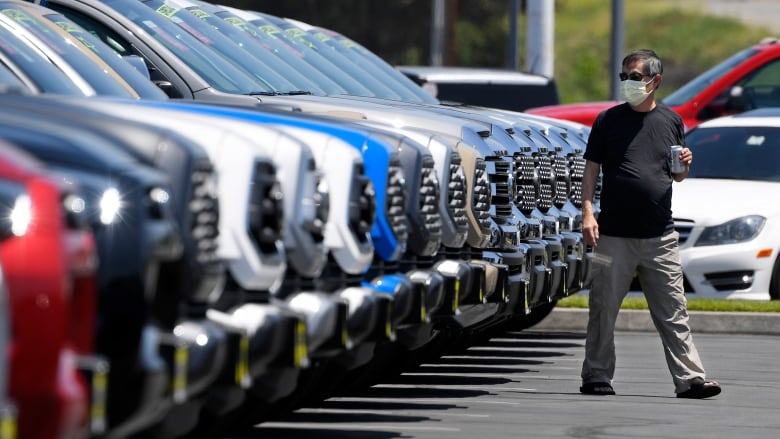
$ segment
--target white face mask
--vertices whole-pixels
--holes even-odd
[[[641,104],[653,90],[649,91],[651,92],[646,91],[646,86],[654,79],[650,79],[650,81],[646,82],[631,80],[626,80],[621,82],[621,87],[620,91],[621,99],[629,103],[630,105],[635,106]]]

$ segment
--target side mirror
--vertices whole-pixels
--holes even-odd
[[[159,88],[170,98],[175,98],[180,97],[172,83],[168,81],[153,81],[154,84]]]
[[[751,109],[751,103],[747,91],[741,86],[736,85],[717,97],[702,109],[698,117],[701,121],[731,114],[741,113]]]
[[[151,79],[150,73],[148,67],[145,62],[143,58],[137,55],[125,55],[121,57],[134,67],[138,71],[148,79]]]
[[[749,110],[751,106],[748,97],[744,88],[740,86],[733,86],[728,92],[728,98],[725,104],[725,111],[730,114],[743,112]]]

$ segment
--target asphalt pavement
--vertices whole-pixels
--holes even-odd
[[[780,335],[780,313],[731,312],[689,311],[690,320],[689,322],[693,333],[730,334],[749,334]],[[563,330],[584,331],[587,325],[588,313],[587,309],[557,307],[534,329],[551,330]],[[620,310],[616,324],[616,329],[622,331],[655,331],[648,310]]]
[[[579,375],[584,349],[584,331],[542,330],[535,328],[520,332],[508,332],[487,342],[450,355],[388,380],[359,394],[331,398],[313,407],[304,408],[278,419],[273,419],[231,439],[288,438],[307,439],[355,438],[368,439],[412,438],[422,439],[527,438],[689,438],[776,438],[780,423],[776,411],[780,404],[780,382],[776,373],[780,359],[780,337],[769,335],[696,333],[694,339],[710,378],[719,380],[724,389],[722,395],[706,400],[676,399],[658,336],[652,331],[616,332],[618,360],[614,385],[617,396],[592,396],[579,394]]]

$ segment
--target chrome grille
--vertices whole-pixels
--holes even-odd
[[[465,173],[461,164],[461,157],[454,152],[449,167],[449,179],[447,187],[448,199],[448,206],[452,219],[458,227],[467,227],[468,221],[466,210],[466,202],[465,198],[467,190]]]
[[[353,172],[355,179],[352,189],[352,195],[350,199],[349,214],[349,220],[350,230],[354,231],[358,238],[362,240],[370,231],[374,224],[376,212],[375,193],[374,187],[370,179],[365,176],[364,169],[361,164],[355,164]]]
[[[522,154],[514,156],[515,164],[515,183],[516,187],[515,196],[515,202],[518,208],[524,215],[528,215],[537,207],[538,191],[538,175],[533,157],[529,155]]]
[[[566,159],[558,154],[551,155],[551,157],[554,180],[554,194],[553,203],[558,208],[562,208],[568,200],[571,188],[570,181],[569,172]]]
[[[219,229],[219,209],[216,178],[213,168],[210,163],[199,163],[191,173],[192,192],[189,204],[191,222],[190,230],[196,249],[196,258],[199,263],[209,263],[218,259],[217,253]]]
[[[491,227],[490,216],[490,184],[485,161],[478,158],[475,168],[474,185],[472,195],[472,211],[481,228],[485,231]]]
[[[315,190],[312,196],[312,200],[315,207],[313,218],[307,220],[304,226],[305,230],[311,235],[314,242],[321,243],[324,241],[324,232],[326,221],[327,223],[330,208],[329,201],[329,190],[325,179],[322,174],[317,173],[316,179]]]
[[[405,205],[406,201],[405,182],[399,160],[396,158],[390,162],[388,169],[388,175],[386,195],[386,210],[388,222],[396,238],[400,242],[406,242],[408,238],[408,233],[405,215]]]
[[[580,155],[569,154],[568,158],[569,164],[569,174],[571,182],[570,201],[578,208],[582,208],[582,185],[584,177],[585,163],[585,159]]]
[[[512,216],[511,204],[513,200],[512,194],[513,192],[513,178],[511,174],[511,164],[503,160],[499,157],[487,158],[487,167],[491,188],[491,208],[495,216],[499,218],[507,218]]]
[[[439,183],[434,168],[434,162],[431,158],[427,158],[422,162],[419,205],[420,211],[426,228],[431,234],[440,236],[442,227],[440,214],[438,206],[440,191]]]
[[[540,187],[538,203],[538,208],[543,212],[545,212],[551,208],[553,204],[553,188],[555,184],[551,158],[546,152],[535,154],[535,160],[540,180]]]
[[[269,254],[277,252],[276,243],[282,239],[283,221],[283,204],[282,193],[279,183],[276,178],[275,169],[270,163],[256,163],[251,185],[247,219],[250,236],[261,252]]]

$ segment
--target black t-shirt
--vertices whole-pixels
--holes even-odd
[[[600,233],[612,236],[635,238],[656,238],[673,229],[671,205],[672,193],[672,177],[669,167],[670,145],[684,145],[684,130],[681,117],[666,106],[660,103],[651,112],[637,112],[625,103],[606,110],[597,117],[592,127],[584,157],[590,161],[601,164],[602,182],[600,201],[600,211],[598,219]]]

